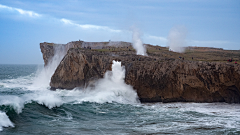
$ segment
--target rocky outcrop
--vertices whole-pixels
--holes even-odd
[[[46,66],[49,61],[54,55],[54,43],[50,43],[44,42],[45,43],[40,43],[40,48],[43,55],[44,65]]]
[[[99,78],[102,78],[106,70],[111,70],[111,59],[105,57],[101,57],[98,52],[94,55],[92,55],[91,51],[87,50],[75,49],[70,49],[67,54],[60,63],[51,79],[51,84],[50,82],[51,89],[61,88],[64,89],[72,89],[76,87],[82,87],[89,84],[90,82],[95,80]]]
[[[172,60],[167,61],[157,62],[151,62],[147,64],[140,64],[138,65],[134,64],[130,66],[126,65],[126,69],[128,73],[126,75],[125,82],[132,85],[137,91],[139,97],[142,102],[182,102],[215,102],[240,103],[240,67],[237,65],[220,63],[212,62],[196,62],[190,61]]]
[[[78,41],[73,41],[66,44],[62,44],[48,43],[46,42],[40,43],[40,48],[43,55],[44,65],[46,66],[51,60],[54,55],[54,54],[59,53],[63,53],[65,55],[67,51],[71,48],[78,48],[95,49],[100,49],[104,48],[105,49],[109,49],[113,46],[118,47],[130,47],[131,45],[131,43],[125,42],[110,42],[112,41],[106,42],[85,42],[80,40]]]
[[[102,78],[105,72],[111,69],[112,60],[119,60],[126,69],[125,82],[133,86],[142,102],[215,102],[240,103],[240,66],[236,64],[229,64],[217,62],[185,61],[177,59],[155,56],[156,55],[143,56],[135,55],[133,50],[121,51],[92,50],[77,48],[71,48],[65,56],[52,76],[50,85],[52,90],[57,88],[66,89],[72,89],[76,87],[84,87],[99,78]]]
[[[43,55],[44,65],[46,66],[51,60],[56,53],[61,53],[61,55],[65,55],[67,51],[71,48],[81,48],[83,43],[83,41],[79,41],[81,40],[77,41],[70,42],[66,44],[58,44],[43,42],[45,43],[40,43],[40,48]]]

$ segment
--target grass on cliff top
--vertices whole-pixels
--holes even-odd
[[[163,58],[167,58],[180,59],[179,57],[184,58],[184,60],[195,61],[199,61],[218,62],[228,62],[227,60],[232,58],[233,64],[235,61],[240,62],[240,50],[225,50],[216,48],[198,47],[187,47],[184,53],[180,53],[169,51],[169,48],[165,47],[158,46],[146,45],[147,52],[148,56]],[[124,52],[128,54],[136,54],[136,50],[131,46],[119,47],[107,46],[101,49],[91,49],[91,51],[97,51],[102,53],[107,52],[116,52],[116,53],[120,52]],[[80,48],[78,49],[82,49],[84,48]]]
[[[184,57],[184,60],[199,61],[219,62],[229,62],[226,60],[231,59],[232,59],[233,63],[236,61],[240,62],[240,50],[233,50],[235,51],[229,50],[225,50],[217,48],[198,47],[187,47],[184,53],[180,53],[169,51],[170,50],[166,47],[154,46],[149,45],[148,47],[147,45],[147,51],[148,55],[171,58],[179,59],[179,57]]]
[[[117,52],[130,51],[136,52],[135,49],[134,49],[131,47],[113,47],[109,46],[109,47],[101,49],[92,49],[93,51],[106,52]]]

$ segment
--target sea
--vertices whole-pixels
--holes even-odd
[[[198,135],[235,135],[240,134],[240,104],[214,103],[140,103],[136,92],[133,87],[124,83],[125,68],[121,66],[121,62],[113,61],[112,70],[107,72],[104,77],[95,82],[94,86],[82,88],[76,88],[72,90],[61,90],[51,91],[49,85],[51,77],[60,61],[57,62],[45,67],[42,65],[0,65],[0,135],[91,135],[150,135],[157,134]]]

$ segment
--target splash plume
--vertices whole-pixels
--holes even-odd
[[[132,44],[133,48],[137,51],[137,55],[148,55],[146,53],[146,49],[144,45],[143,44],[141,37],[141,33],[140,35],[139,29],[135,28],[137,27],[132,27],[132,34],[133,32],[132,37]]]
[[[168,43],[167,43],[169,47],[170,50],[176,52],[183,53],[185,50],[186,43],[185,38],[186,40],[187,31],[186,27],[182,26],[176,26],[178,27],[174,27],[170,30],[168,38]]]

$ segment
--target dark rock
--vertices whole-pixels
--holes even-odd
[[[163,57],[143,56],[132,54],[109,52],[102,53],[97,51],[72,48],[68,52],[59,65],[52,77],[50,85],[53,89],[59,88],[62,89],[72,89],[76,87],[85,87],[93,82],[97,79],[102,77],[107,70],[111,70],[111,65],[113,60],[121,61],[122,65],[124,65],[126,69],[125,82],[133,86],[142,102],[215,102],[240,103],[240,69],[239,65],[216,62],[188,61],[183,61],[171,58],[167,59]]]

